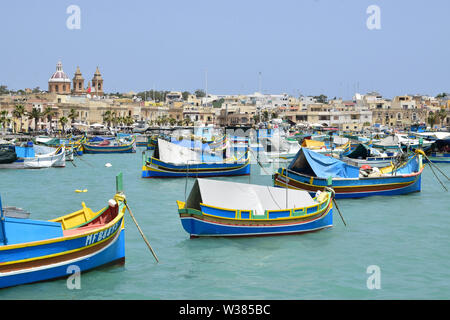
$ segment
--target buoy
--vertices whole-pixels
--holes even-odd
[[[105,166],[106,167],[110,167],[113,166],[109,163],[106,163]]]
[[[88,191],[87,189],[82,190],[78,189],[76,189],[75,192],[80,193],[84,193]]]

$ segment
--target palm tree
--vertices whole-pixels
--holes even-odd
[[[128,115],[128,116],[124,118],[124,121],[125,125],[130,126],[135,122],[135,121],[132,116]]]
[[[447,110],[443,108],[441,108],[437,114],[436,117],[439,118],[440,124],[441,128],[442,127],[444,119],[445,120],[447,116]]]
[[[168,121],[170,125],[170,126],[174,126],[176,123],[177,122],[176,119],[175,119],[172,117],[171,116],[168,120]]]
[[[269,113],[266,109],[264,112],[263,110],[263,121],[266,122],[269,120]]]
[[[0,123],[2,126],[3,131],[5,131],[6,127],[6,125],[10,125],[8,124],[12,121],[11,120],[8,116],[8,110],[2,110],[0,114]]]
[[[53,116],[56,116],[57,114],[56,110],[55,112],[51,107],[46,107],[42,115],[42,116],[47,118],[47,122],[48,121],[50,125],[50,129],[52,129],[52,122]]]
[[[71,108],[70,112],[68,116],[68,117],[71,121],[71,125],[73,124],[75,119],[76,119],[78,115],[76,111],[74,110],[76,109]]]
[[[37,131],[38,127],[37,129],[39,119],[41,118],[43,114],[42,113],[38,108],[34,107],[30,113],[28,115],[28,119],[34,119],[34,130]]]
[[[432,129],[436,121],[437,120],[436,115],[435,113],[431,111],[428,116],[427,120],[428,124],[430,124],[431,129]]]
[[[189,117],[185,117],[187,118],[184,118],[182,122],[184,126],[189,126],[190,122],[190,118]]]
[[[103,122],[106,122],[109,128],[111,126],[112,118],[113,120],[112,114],[110,110],[106,111],[103,115]]]
[[[25,107],[22,105],[16,105],[14,110],[13,110],[12,114],[15,119],[20,119],[20,131],[22,131],[22,118],[24,114],[25,116]],[[14,132],[17,132],[16,127],[16,122],[14,122]]]
[[[61,124],[63,132],[65,132],[65,125],[67,124],[68,120],[69,119],[63,116],[59,119],[59,120]]]

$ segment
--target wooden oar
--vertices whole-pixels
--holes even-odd
[[[159,261],[156,255],[148,241],[141,229],[136,220],[133,214],[126,201],[125,199],[124,202],[124,203],[126,207],[127,208],[129,213],[137,227],[142,237],[145,242],[156,260],[156,262],[160,262]]]
[[[336,209],[337,209],[342,221],[343,221],[344,225],[347,226],[347,225],[342,215],[335,199],[335,191],[330,187],[325,187],[325,189],[330,191],[333,194],[331,195],[333,203],[336,207]]]
[[[334,205],[335,205],[342,220],[345,226],[347,226],[345,221],[342,215],[335,199],[333,195],[332,201],[333,200]]]

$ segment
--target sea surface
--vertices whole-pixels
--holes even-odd
[[[66,278],[0,290],[0,299],[265,299],[450,299],[450,198],[427,166],[422,177],[422,191],[409,195],[338,200],[338,204],[347,225],[345,227],[335,208],[333,214],[334,228],[306,234],[250,238],[203,238],[191,239],[182,227],[177,211],[176,200],[184,200],[195,179],[141,179],[142,147],[135,154],[85,155],[75,159],[74,165],[68,162],[65,167],[34,170],[0,170],[0,192],[4,205],[15,205],[31,212],[30,218],[48,220],[80,209],[82,200],[95,211],[100,210],[115,193],[115,175],[122,171],[124,178],[124,188],[131,210],[161,262],[156,263],[128,213],[125,221],[126,259],[125,265],[104,267],[81,274],[81,289],[68,289]],[[215,178],[271,186],[273,178],[253,163],[251,176]],[[441,169],[450,177],[450,165],[439,164]],[[450,183],[439,173],[439,177],[449,190]],[[87,189],[87,193],[76,193],[75,189]]]

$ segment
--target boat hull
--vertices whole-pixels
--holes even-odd
[[[52,246],[34,248],[43,258],[36,256],[30,261],[8,264],[0,263],[0,288],[15,286],[28,283],[31,283],[70,276],[73,272],[69,267],[74,266],[79,267],[75,270],[82,272],[90,270],[104,265],[116,263],[123,263],[125,258],[125,240],[123,224],[123,218],[118,223],[117,231],[111,235],[108,239],[87,245],[90,241],[84,237],[76,239],[77,242],[86,244],[78,248],[73,240],[59,242]],[[62,248],[63,252],[48,254],[57,247]]]
[[[201,217],[190,214],[180,213],[181,222],[184,229],[192,238],[199,237],[238,237],[261,236],[287,235],[317,231],[325,228],[329,228],[333,226],[332,209],[330,206],[325,213],[318,217],[312,219],[304,220],[300,219],[288,222],[284,221],[277,222],[269,221],[259,222],[255,221],[249,222],[233,220],[217,219],[212,219],[205,216]]]
[[[331,187],[334,189],[336,198],[359,198],[371,196],[387,196],[398,195],[421,191],[421,175],[423,168],[418,173],[406,175],[402,175],[390,177],[365,178],[353,179],[333,179]],[[294,189],[300,189],[308,191],[311,195],[329,185],[327,179],[307,176],[290,172],[286,174],[286,170],[280,168],[274,176],[274,185],[278,187],[288,187]]]
[[[83,144],[83,152],[87,154],[98,154],[125,153],[132,153],[136,152],[136,143],[134,140],[134,142],[126,145],[118,146],[101,146],[89,144]]]
[[[193,164],[189,166],[172,164],[152,159],[151,163],[143,166],[142,171],[142,177],[145,178],[172,177],[203,177],[226,176],[231,176],[246,175],[250,174],[250,164],[249,160],[242,163],[210,163],[212,164],[205,163],[194,165]]]

